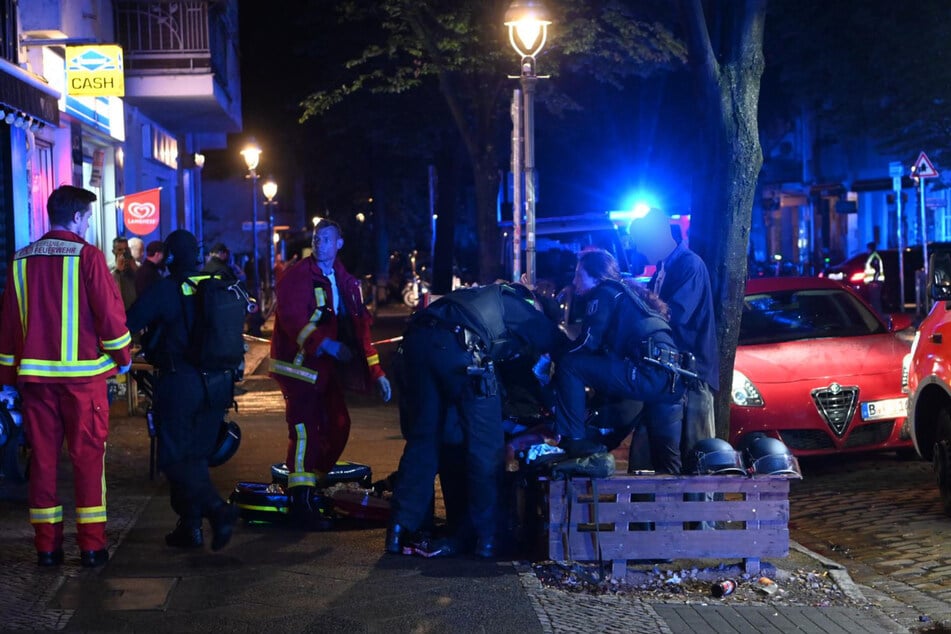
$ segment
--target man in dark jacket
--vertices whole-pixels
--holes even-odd
[[[163,277],[164,269],[165,246],[163,241],[151,241],[146,248],[146,255],[145,259],[137,269],[135,275],[135,284],[137,297],[144,293],[146,289]]]
[[[493,283],[485,287],[454,290],[414,316],[400,348],[398,361],[405,369],[405,392],[401,406],[401,428],[406,440],[394,491],[392,521],[386,536],[385,551],[399,555],[427,521],[448,415],[456,411],[463,437],[469,524],[475,532],[474,553],[480,557],[495,557],[499,519],[499,493],[504,461],[504,436],[502,424],[502,396],[497,384],[496,364],[522,357],[534,357],[553,350],[563,341],[557,326],[535,307],[530,291]]]
[[[210,479],[208,461],[216,447],[217,437],[223,415],[233,398],[233,373],[229,371],[205,371],[186,360],[190,332],[196,320],[196,308],[187,278],[200,275],[197,271],[199,252],[196,237],[186,230],[176,230],[166,238],[166,260],[170,274],[150,287],[128,311],[127,325],[134,333],[147,327],[158,331],[151,333],[157,340],[151,360],[157,370],[154,398],[159,444],[158,462],[169,481],[171,506],[179,517],[176,528],[164,538],[169,546],[181,548],[197,548],[203,545],[202,518],[208,518],[212,531],[212,550],[218,551],[229,543],[238,514],[236,507],[222,500]]]

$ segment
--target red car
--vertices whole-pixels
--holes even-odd
[[[902,360],[910,349],[910,337],[901,337],[896,333],[911,326],[911,317],[900,313],[884,321],[855,291],[838,282],[820,278],[780,277],[751,279],[747,283],[733,377],[730,440],[735,446],[745,433],[764,432],[783,441],[797,457],[860,451],[896,450],[907,452],[913,448],[906,422],[907,397],[902,390]]]

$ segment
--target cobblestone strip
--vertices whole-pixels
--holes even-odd
[[[3,631],[59,631],[66,628],[75,611],[48,607],[66,581],[82,575],[98,574],[101,569],[88,570],[80,567],[78,561],[78,547],[75,534],[75,518],[71,510],[74,506],[73,501],[64,494],[63,499],[65,530],[64,543],[65,563],[51,570],[36,566],[36,555],[33,544],[33,530],[28,522],[26,504],[15,506],[13,512],[0,514],[0,545],[3,551],[0,568],[0,611]],[[108,499],[107,544],[112,555],[123,540],[146,506],[150,496],[123,496]]]
[[[587,631],[609,634],[627,634],[631,632],[654,632],[660,634],[672,634],[672,630],[649,603],[631,596],[577,594],[543,586],[530,566],[517,566],[521,583],[529,598],[545,634],[574,634]]]

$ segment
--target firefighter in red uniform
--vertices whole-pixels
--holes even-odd
[[[286,270],[276,288],[276,317],[271,346],[270,372],[280,386],[285,400],[289,439],[286,459],[292,516],[304,528],[316,530],[329,528],[329,519],[322,515],[311,497],[340,457],[348,440],[351,422],[344,398],[344,388],[367,392],[375,382],[384,401],[390,400],[391,390],[370,337],[371,316],[363,303],[359,281],[347,272],[336,256],[343,243],[339,224],[323,218],[315,227],[313,235],[313,253]]]
[[[30,522],[34,527],[39,566],[60,565],[63,560],[63,511],[56,489],[59,455],[66,439],[75,477],[77,535],[82,565],[92,568],[108,561],[105,532],[106,510],[104,459],[109,413],[106,379],[131,367],[130,336],[125,324],[125,313],[118,289],[110,273],[103,252],[84,240],[96,195],[79,187],[63,186],[51,192],[47,206],[51,229],[38,241],[14,254],[0,315],[4,327],[0,333],[0,384],[17,385],[22,394],[24,428],[31,450],[28,496]]]

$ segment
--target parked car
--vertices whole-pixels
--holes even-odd
[[[913,444],[906,423],[907,396],[901,390],[902,358],[910,350],[910,336],[902,338],[897,333],[911,326],[911,317],[902,313],[883,319],[854,290],[835,281],[813,277],[767,277],[747,281],[733,376],[730,441],[736,445],[746,433],[763,432],[784,442],[797,457],[864,451],[895,450],[911,453]]]
[[[884,282],[882,290],[882,308],[886,313],[900,311],[905,308],[899,300],[900,292],[900,264],[897,249],[881,249],[877,252],[882,256],[884,268]],[[865,300],[869,299],[865,281],[865,265],[869,255],[865,251],[819,273],[819,276],[844,283],[855,289]],[[916,303],[915,287],[916,272],[923,268],[922,246],[918,245],[904,249],[904,304],[912,305]]]
[[[922,321],[915,336],[906,372],[909,396],[908,412],[910,433],[917,453],[923,458],[932,462],[937,478],[937,482],[945,512],[951,516],[951,386],[951,301],[951,253],[938,251],[930,256],[930,297],[935,301],[930,311]]]

